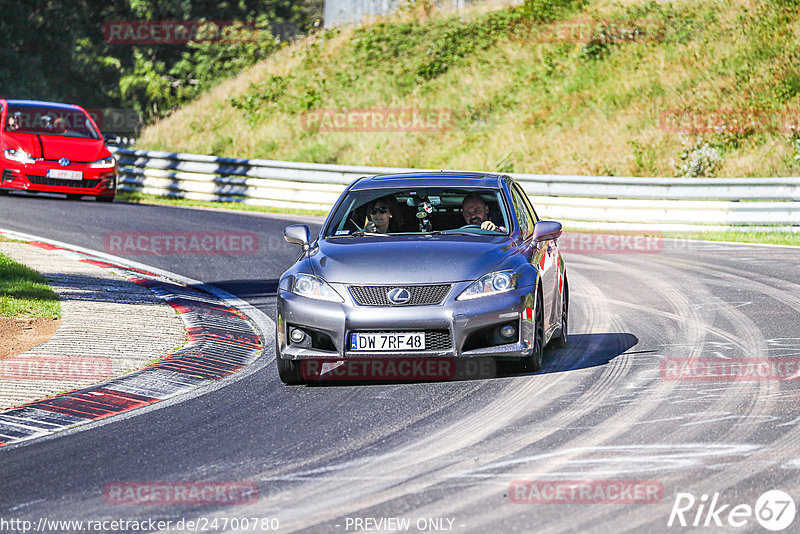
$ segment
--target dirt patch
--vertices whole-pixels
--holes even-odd
[[[0,358],[10,357],[24,352],[48,340],[57,331],[61,324],[61,319],[45,318],[27,318],[21,319],[0,317]]]

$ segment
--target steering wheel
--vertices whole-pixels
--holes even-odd
[[[472,228],[481,229],[481,225],[479,224],[468,224],[458,228],[461,229],[465,229]]]

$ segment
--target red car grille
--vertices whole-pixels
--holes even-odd
[[[64,187],[87,188],[94,188],[98,185],[100,181],[99,179],[82,180],[72,180],[60,179],[30,175],[26,175],[27,179],[33,184],[42,185]]]

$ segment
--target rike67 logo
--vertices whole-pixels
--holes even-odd
[[[796,506],[791,496],[780,490],[770,490],[761,495],[756,501],[754,506],[745,503],[735,504],[727,502],[717,492],[711,496],[704,494],[698,499],[691,493],[677,493],[667,525],[669,527],[678,526],[687,527],[731,527],[735,528],[748,527],[753,528],[753,518],[763,528],[770,531],[782,531],[793,523],[796,512]]]

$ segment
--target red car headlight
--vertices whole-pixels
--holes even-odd
[[[109,156],[105,158],[91,163],[90,162],[90,167],[95,168],[113,168],[116,164],[115,160],[113,156]]]
[[[6,159],[20,163],[27,164],[34,163],[35,161],[31,156],[21,149],[7,149],[3,152]]]

